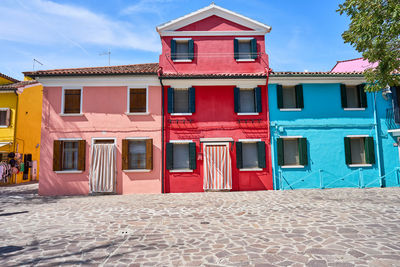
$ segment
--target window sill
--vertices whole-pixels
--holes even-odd
[[[344,108],[345,111],[362,111],[366,110],[366,108]]]
[[[123,172],[130,173],[135,173],[133,172],[137,173],[144,172],[148,173],[146,172],[151,172],[151,170],[149,169],[132,169],[130,170],[123,170]]]
[[[191,113],[172,113],[169,115],[174,116],[189,116],[193,114]]]
[[[237,62],[253,62],[256,60],[254,59],[236,59]]]
[[[192,60],[190,59],[176,59],[178,60],[173,60],[173,62],[192,62]]]
[[[361,167],[372,167],[372,164],[349,164],[348,166],[352,168]]]
[[[60,174],[74,174],[83,173],[83,171],[76,170],[73,170],[69,171],[54,171],[55,173]]]
[[[285,112],[286,111],[302,111],[302,109],[300,108],[283,108],[281,109],[278,110]]]
[[[131,116],[136,115],[134,116],[139,115],[148,115],[151,113],[147,112],[126,112],[125,114],[129,116]]]
[[[73,113],[69,114],[61,113],[58,115],[67,117],[80,116],[84,116],[84,114],[82,113],[75,113],[77,114]]]
[[[0,128],[9,128],[11,126],[0,125]]]
[[[179,169],[177,170],[169,170],[170,173],[181,173],[179,172],[184,173],[191,173],[194,171],[190,169]]]
[[[236,114],[240,116],[247,115],[259,115],[259,113],[257,112],[253,112],[255,113],[238,113]]]
[[[239,171],[261,171],[264,169],[260,168],[243,168],[239,169]]]
[[[306,167],[303,165],[287,165],[285,166],[281,166],[281,168],[286,169],[292,168],[297,169],[302,169]]]

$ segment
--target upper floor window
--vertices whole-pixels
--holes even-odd
[[[9,127],[10,125],[11,114],[11,110],[8,108],[0,108],[0,127]]]
[[[192,39],[182,38],[175,38],[171,40],[171,58],[172,60],[177,62],[182,61],[192,61],[194,57],[194,43]]]
[[[291,86],[287,86],[277,85],[277,96],[278,108],[281,110],[299,110],[303,108],[304,108],[303,90],[303,86],[300,84],[301,85]]]
[[[255,38],[235,38],[234,41],[234,58],[238,61],[243,61],[254,60],[258,57],[257,50],[257,42]]]
[[[373,137],[365,136],[367,137],[361,136],[349,136],[344,138],[345,150],[345,154],[346,164],[350,166],[365,165],[371,165],[375,163],[375,159],[374,142]]]
[[[185,114],[189,115],[195,112],[195,89],[196,88],[193,87],[189,88],[169,88],[168,91],[168,113],[175,114]]]
[[[145,88],[130,88],[129,91],[129,101],[128,103],[129,113],[147,113],[147,89]]]
[[[251,88],[239,88],[235,87],[234,90],[234,107],[235,113],[238,113],[239,115],[244,114],[256,115],[262,111],[262,110],[261,87]]]
[[[66,88],[64,89],[63,90],[63,102],[62,113],[65,114],[81,114],[82,100],[82,89],[70,89]]]
[[[282,138],[277,138],[277,151],[278,165],[284,167],[299,167],[308,165],[307,144],[307,139],[302,137],[286,137]]]
[[[85,169],[86,142],[85,140],[55,140],[53,147],[53,171],[84,171]]]
[[[348,110],[355,109],[365,109],[367,106],[367,96],[365,91],[364,90],[364,84],[361,84],[357,86],[347,86],[343,84],[340,85],[341,91],[341,100],[342,106],[343,108]]]

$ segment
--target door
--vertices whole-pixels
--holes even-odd
[[[218,190],[232,190],[232,174],[231,159],[229,149],[229,143],[225,143],[207,144],[205,142],[204,146],[204,174],[203,189],[211,191]]]
[[[100,139],[94,141],[92,145],[91,155],[90,170],[89,177],[90,191],[93,193],[114,193],[116,188],[116,151],[115,140],[108,140]]]

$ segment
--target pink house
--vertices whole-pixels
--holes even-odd
[[[115,193],[119,194],[142,193],[161,193],[161,91],[157,77],[158,63],[92,68],[63,69],[30,72],[24,73],[43,83],[43,108],[41,134],[41,177],[38,192],[42,195],[85,195],[91,193]]]
[[[370,68],[374,68],[379,64],[377,63],[371,63],[367,60],[363,58],[355,58],[357,59],[352,59],[348,60],[338,61],[332,69],[331,72],[354,72],[363,71]]]

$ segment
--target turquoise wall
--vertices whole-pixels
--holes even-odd
[[[269,84],[269,106],[271,126],[271,147],[275,189],[320,188],[363,187],[381,187],[381,181],[379,171],[376,145],[378,141],[381,148],[381,162],[383,167],[382,174],[392,172],[386,179],[386,186],[393,186],[398,185],[395,169],[399,166],[399,155],[398,148],[393,146],[394,138],[387,131],[385,123],[386,117],[386,109],[391,106],[391,101],[384,100],[381,93],[377,93],[379,125],[383,125],[378,138],[375,133],[374,112],[374,100],[375,94],[371,93],[367,94],[368,107],[364,110],[351,111],[341,108],[340,84],[303,84],[304,108],[300,111],[280,111],[277,106],[277,95],[276,84]],[[307,138],[308,154],[308,165],[304,168],[281,168],[277,163],[276,139],[282,136],[301,136]],[[345,163],[344,138],[348,135],[366,135],[374,137],[376,163],[369,167],[350,167]]]

